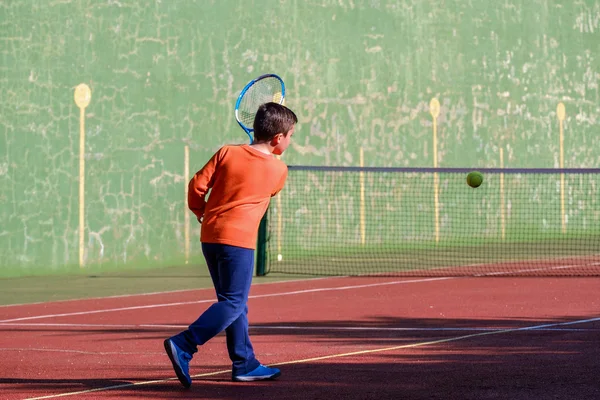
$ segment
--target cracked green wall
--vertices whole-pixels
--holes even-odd
[[[559,167],[557,103],[565,103],[565,167],[597,167],[600,161],[599,119],[600,115],[600,4],[598,0],[419,1],[349,0],[219,1],[159,1],[9,0],[0,2],[0,275],[53,270],[78,263],[78,169],[79,111],[72,98],[75,85],[85,82],[93,89],[92,100],[86,111],[86,205],[85,259],[87,265],[168,265],[182,262],[184,249],[184,146],[189,145],[192,174],[221,144],[246,141],[231,112],[239,90],[248,80],[263,72],[276,72],[286,80],[289,93],[287,103],[301,119],[295,142],[283,158],[289,164],[358,165],[359,148],[364,148],[366,166],[432,166],[432,123],[428,104],[434,96],[442,103],[438,123],[438,166],[499,167],[499,148],[504,148],[506,167]],[[192,254],[198,255],[198,227],[192,224]]]

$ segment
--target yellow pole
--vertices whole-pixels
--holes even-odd
[[[559,132],[560,154],[559,158],[560,162],[560,168],[563,169],[564,167],[564,122],[566,115],[565,105],[561,102],[557,106],[557,115],[559,122]],[[565,192],[565,180],[564,173],[561,172],[560,177],[560,187],[561,209],[561,218],[562,230],[563,234],[566,233],[566,223],[565,200],[564,196]]]
[[[505,240],[505,200],[504,177],[504,173],[500,173],[500,197],[501,205],[500,203],[501,221],[501,234],[502,240]],[[503,149],[504,148],[500,147],[500,168],[504,169],[504,162]]]
[[[432,98],[430,102],[430,112],[432,116],[433,120],[433,164],[434,168],[438,168],[437,140],[437,119],[439,115],[440,111],[440,103],[436,98]],[[434,201],[435,223],[435,238],[436,242],[439,242],[439,177],[437,172],[434,172]]]
[[[365,172],[361,171],[359,176],[360,180],[360,226],[361,244],[364,245],[366,241],[366,234],[365,211],[365,180],[364,173]],[[360,168],[364,167],[364,152],[362,146],[360,149]]]
[[[75,88],[74,95],[74,100],[77,106],[80,110],[80,124],[79,169],[79,264],[80,268],[83,268],[85,264],[84,256],[85,248],[85,108],[89,105],[91,98],[91,91],[88,85],[81,83]]]
[[[281,192],[276,195],[277,218],[277,257],[278,261],[282,261],[282,255],[281,251],[282,243],[282,206],[281,197],[282,193]],[[280,159],[280,156],[275,156],[279,159]]]
[[[188,264],[189,260],[190,246],[190,220],[189,213],[187,205],[188,191],[188,184],[190,180],[189,173],[189,147],[187,144],[184,148],[184,232],[185,264]]]

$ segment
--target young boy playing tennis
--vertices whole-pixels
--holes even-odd
[[[254,121],[254,144],[222,147],[192,179],[189,184],[188,206],[202,224],[201,231],[202,250],[216,291],[218,302],[213,304],[186,330],[165,340],[164,345],[178,379],[185,388],[190,387],[189,363],[198,346],[202,345],[225,329],[228,352],[232,363],[232,380],[237,381],[251,381],[273,379],[280,375],[279,369],[261,365],[255,356],[248,332],[247,303],[254,267],[254,253],[259,223],[268,206],[270,198],[275,195],[283,188],[287,175],[287,166],[272,155],[281,155],[289,145],[297,120],[296,114],[284,106],[271,102],[260,106]],[[209,199],[204,199],[211,188]]]

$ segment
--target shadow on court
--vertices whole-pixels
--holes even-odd
[[[398,341],[478,334],[513,330],[517,331],[542,333],[547,332],[595,332],[600,335],[600,321],[590,322],[583,324],[572,324],[572,321],[593,319],[595,316],[570,316],[566,318],[542,319],[538,318],[456,319],[407,318],[386,316],[372,318],[368,320],[362,319],[306,321],[279,321],[275,323],[250,324],[250,337],[293,337],[300,341],[314,342],[320,340],[336,341],[348,345],[362,345],[366,344],[393,345]],[[139,326],[132,324],[99,325],[79,326],[82,324],[64,325],[37,326],[34,321],[29,327],[27,321],[20,325],[0,325],[0,332],[13,332],[32,333],[48,331],[47,335],[68,337],[81,334],[98,334],[104,341],[121,340],[161,340],[186,328],[190,320],[172,323],[167,326],[156,325],[150,326]]]
[[[161,382],[77,395],[78,399],[116,398],[143,399],[190,398],[231,400],[242,399],[276,399],[281,400],[332,399],[451,399],[479,400],[494,399],[528,400],[535,399],[557,399],[566,400],[597,399],[600,393],[593,367],[597,364],[587,357],[588,362],[583,364],[581,355],[576,357],[569,363],[558,362],[549,364],[526,351],[519,355],[513,349],[507,354],[490,354],[486,357],[467,358],[459,355],[451,356],[450,350],[435,355],[430,351],[420,354],[387,354],[376,361],[370,357],[363,357],[359,360],[310,363],[282,366],[283,375],[279,380],[270,382],[244,383],[231,383],[227,374],[208,378],[196,379],[189,390],[183,389],[177,381]],[[0,386],[9,389],[20,386],[29,393],[60,393],[140,382],[141,379],[70,380],[60,379],[24,379],[20,380],[2,379]],[[155,370],[148,378],[164,376],[164,370]],[[476,347],[471,351],[482,351]]]
[[[141,360],[132,375],[118,357],[107,356],[107,365],[99,370],[93,365],[85,364],[73,367],[73,374],[90,376],[86,379],[12,378],[6,369],[0,382],[0,391],[6,394],[27,393],[35,395],[81,391],[103,387],[130,385],[112,390],[78,394],[77,399],[115,398],[147,399],[180,398],[226,399],[328,399],[334,397],[341,399],[524,399],[600,399],[600,385],[598,381],[600,350],[600,322],[569,325],[564,323],[591,318],[582,316],[562,319],[426,319],[382,317],[366,321],[340,320],[334,321],[280,322],[252,327],[251,336],[262,348],[268,342],[270,360],[298,360],[282,367],[282,377],[274,382],[232,383],[228,372],[195,379],[192,388],[186,391],[174,380],[151,383],[144,382],[173,378],[167,359],[161,355],[162,339],[174,332],[173,328],[97,329],[63,329],[55,327],[47,333],[67,341],[69,336],[94,333],[100,335],[101,342],[93,341],[96,348],[125,340],[145,349],[152,347],[158,361],[145,366]],[[226,369],[228,360],[211,360],[212,366],[203,365],[203,351],[202,347],[192,362],[191,375]],[[36,328],[16,328],[2,327],[0,331],[24,332],[40,330]],[[41,365],[39,372],[48,377],[53,375],[48,365]],[[540,326],[540,328],[508,332],[504,330]],[[321,355],[339,355],[328,359],[310,360]],[[30,362],[35,362],[36,353],[31,353]],[[363,351],[355,355],[340,355]],[[388,350],[368,352],[384,348]]]

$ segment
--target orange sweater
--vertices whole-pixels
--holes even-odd
[[[197,174],[189,182],[188,201],[189,208],[199,218],[203,218],[201,232],[201,242],[224,244],[252,249],[256,247],[258,225],[268,206],[270,198],[275,195],[283,188],[287,175],[287,166],[282,162],[271,155],[265,154],[247,145],[223,146]],[[211,190],[206,201],[206,195],[210,188]]]

